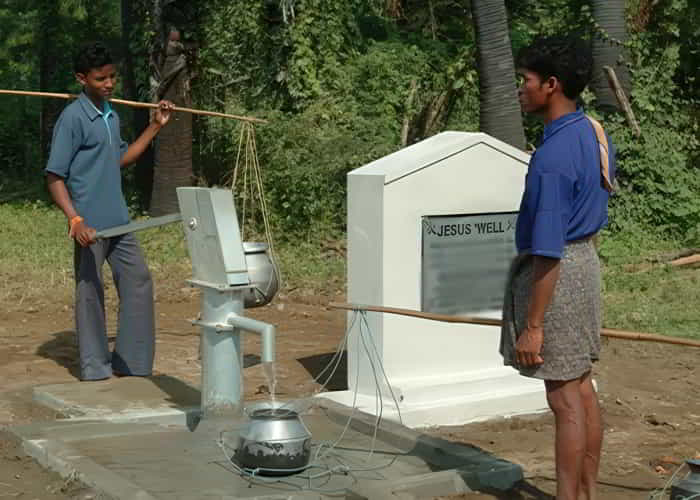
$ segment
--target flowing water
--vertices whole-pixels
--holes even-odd
[[[272,405],[273,411],[276,406],[275,394],[276,382],[277,384],[276,377],[275,362],[262,362],[263,369],[264,375],[265,375],[270,393],[270,397]]]

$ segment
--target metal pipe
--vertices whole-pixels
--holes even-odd
[[[262,362],[274,362],[275,356],[275,326],[270,324],[233,313],[227,317],[227,323],[235,328],[238,328],[261,335],[261,350],[262,348],[261,359]]]
[[[243,312],[243,290],[235,290],[224,292],[208,287],[201,287],[201,317],[194,323],[200,326],[201,332],[200,349],[202,373],[201,392],[203,417],[216,413],[234,409],[240,405],[243,393],[243,380],[242,376],[243,360],[240,335],[224,321],[230,316]]]

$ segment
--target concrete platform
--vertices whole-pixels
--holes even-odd
[[[101,381],[59,384],[38,386],[33,389],[33,398],[37,402],[72,418],[111,420],[159,418],[169,416],[198,416],[201,396],[199,390],[173,377],[162,375],[150,377],[133,377],[113,378]]]
[[[244,418],[219,417],[200,420],[191,405],[197,390],[178,385],[174,380],[165,388],[161,381],[129,378],[97,383],[76,383],[36,388],[37,400],[50,402],[59,412],[62,406],[72,409],[77,418],[14,427],[9,429],[22,439],[25,450],[42,464],[66,476],[73,476],[110,498],[121,500],[141,499],[196,500],[247,498],[416,498],[455,494],[475,490],[506,490],[522,478],[520,466],[499,459],[477,448],[434,438],[389,421],[382,421],[375,434],[375,417],[322,398],[304,401],[303,419],[312,434],[312,468],[299,474],[282,478],[251,478],[240,475],[226,456],[233,453]],[[90,406],[90,397],[95,397],[95,404]],[[345,472],[338,469],[341,464],[346,466]]]

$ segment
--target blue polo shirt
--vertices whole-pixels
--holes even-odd
[[[527,252],[531,254],[555,258],[561,258],[565,244],[594,234],[607,224],[609,193],[601,186],[600,159],[599,147],[594,129],[580,109],[552,121],[545,126],[541,144],[531,158],[516,226],[516,245],[519,253]],[[614,147],[608,137],[611,181],[614,177],[616,168]]]
[[[81,93],[79,97],[65,108],[59,117],[54,129],[49,159],[45,170],[63,178],[76,211],[84,220],[87,225],[98,230],[129,223],[129,216],[127,206],[122,192],[120,161],[129,146],[121,139],[119,117],[106,100],[102,111],[96,108],[85,94]]]

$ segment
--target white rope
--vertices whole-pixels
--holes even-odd
[[[278,267],[278,261],[273,241],[271,227],[268,216],[269,212],[264,195],[264,191],[261,170],[259,163],[255,138],[255,130],[252,124],[248,123],[248,129],[250,145],[250,149],[252,153],[252,162],[254,168],[253,172],[256,182],[264,228],[270,256],[274,269],[277,274],[280,289],[282,284],[280,271]],[[270,280],[273,280],[271,274]],[[268,287],[272,284],[270,281]]]
[[[239,192],[241,201],[240,211],[241,215],[240,224],[241,239],[245,241],[247,231],[254,221],[256,212],[254,207],[256,203],[263,225],[264,234],[268,249],[268,255],[273,267],[273,272],[270,276],[265,290],[258,291],[266,296],[275,278],[277,278],[279,287],[283,286],[281,273],[272,235],[271,225],[269,219],[269,210],[265,199],[263,182],[255,138],[255,128],[251,123],[243,122],[240,130],[238,147],[231,185],[232,194],[236,195],[236,188],[241,177]]]

